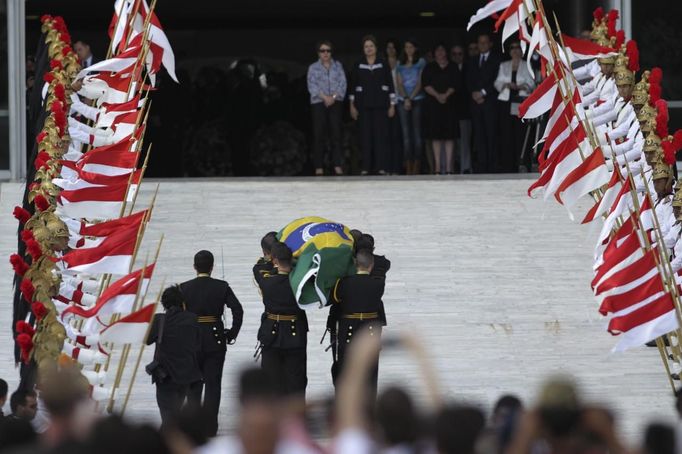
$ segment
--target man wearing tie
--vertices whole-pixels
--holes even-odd
[[[479,51],[479,56],[472,59],[467,72],[467,80],[468,90],[471,94],[471,111],[474,140],[473,146],[476,162],[476,171],[480,173],[489,173],[497,171],[497,116],[496,101],[498,93],[494,87],[494,82],[498,73],[500,62],[499,56],[492,51],[492,42],[488,34],[483,34],[478,37],[477,43]]]
[[[82,68],[86,68],[90,66],[95,63],[93,55],[91,51],[90,45],[80,40],[74,43],[73,48],[77,55],[81,63]]]

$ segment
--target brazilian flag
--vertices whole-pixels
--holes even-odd
[[[321,307],[329,304],[329,295],[338,278],[354,273],[353,254],[353,239],[348,228],[341,224],[319,217],[304,217],[291,222],[278,233],[278,239],[286,244],[292,251],[295,265],[289,277],[293,292],[300,307],[305,309],[316,303]]]

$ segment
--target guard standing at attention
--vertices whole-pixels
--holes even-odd
[[[208,436],[215,436],[218,428],[218,415],[220,404],[222,376],[227,344],[232,344],[236,339],[242,324],[243,314],[242,306],[227,282],[211,277],[214,263],[214,256],[210,251],[203,250],[196,253],[194,257],[194,268],[197,273],[197,277],[180,285],[186,304],[186,310],[195,314],[200,325],[201,339],[201,349],[198,356],[199,364],[204,380],[204,390],[203,407],[210,421],[207,430]],[[225,306],[230,309],[232,316],[232,326],[226,330],[223,321],[223,315]],[[201,401],[201,386],[195,392],[199,394],[192,397],[194,401]]]
[[[371,335],[380,336],[383,324],[379,314],[383,306],[382,302],[385,280],[371,275],[374,264],[374,257],[371,251],[366,249],[359,249],[356,255],[356,265],[357,271],[355,275],[345,277],[337,281],[332,294],[332,304],[340,306],[337,328],[336,359],[338,377],[343,374],[346,353],[349,345],[361,329],[368,329]],[[376,396],[378,373],[378,359],[373,369],[369,384],[373,398]]]
[[[307,385],[307,340],[308,324],[305,312],[299,308],[289,281],[289,274],[292,268],[292,251],[283,243],[277,242],[272,245],[271,256],[275,269],[270,273],[260,273],[254,266],[254,274],[261,291],[265,311],[261,317],[261,323],[258,333],[259,348],[262,356],[261,367],[276,385],[279,394],[288,396],[295,395],[305,398],[305,392]]]

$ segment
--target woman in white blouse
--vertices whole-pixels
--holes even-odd
[[[518,109],[520,104],[533,90],[535,86],[534,74],[529,71],[526,63],[522,58],[522,52],[518,41],[513,41],[509,46],[510,60],[501,63],[495,83],[495,87],[499,93],[498,97],[500,117],[499,122],[500,144],[506,144],[506,147],[500,147],[499,165],[502,172],[517,172],[519,169],[521,150],[527,125],[523,124],[518,117]]]

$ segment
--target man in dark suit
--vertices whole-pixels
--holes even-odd
[[[194,267],[197,273],[196,278],[181,284],[181,288],[186,304],[187,310],[195,314],[200,325],[201,339],[201,349],[198,356],[199,364],[204,380],[204,392],[203,407],[210,418],[210,426],[207,432],[209,436],[214,436],[217,432],[220,401],[222,376],[227,344],[232,344],[236,339],[242,324],[243,314],[242,306],[227,282],[212,278],[211,273],[213,269],[214,259],[212,252],[201,250],[194,256]],[[225,306],[230,309],[232,316],[232,326],[226,330],[222,320]],[[196,401],[200,401],[202,388],[198,387],[198,396],[192,396]]]
[[[271,273],[260,273],[254,266],[254,274],[262,294],[264,309],[258,334],[258,339],[262,354],[261,366],[276,386],[278,393],[285,396],[296,396],[304,398],[307,385],[307,340],[308,324],[305,312],[299,308],[289,281],[289,274],[293,266],[292,252],[285,243],[277,242],[271,246],[271,258],[275,267]]]
[[[471,93],[467,90],[466,75],[468,60],[465,56],[465,50],[463,46],[458,44],[451,47],[450,54],[450,59],[459,73],[459,79],[461,82],[461,86],[457,87],[453,96],[455,108],[460,134],[458,141],[459,157],[459,169],[462,174],[468,174],[472,172],[471,159],[471,134],[472,130],[470,106],[471,98]]]
[[[183,296],[178,286],[173,286],[164,290],[161,299],[161,303],[165,310],[165,314],[156,314],[154,318],[147,340],[147,345],[157,343],[154,357],[163,372],[152,375],[157,388],[156,396],[162,422],[162,427],[166,427],[173,419],[177,417],[185,401],[198,397],[192,390],[197,388],[200,397],[202,376],[198,363],[198,354],[201,344],[200,329],[195,315],[185,310]]]
[[[382,298],[384,290],[385,282],[384,278],[372,275],[375,259],[370,249],[359,249],[355,259],[357,271],[355,275],[345,277],[337,281],[332,293],[332,304],[340,308],[339,313],[336,352],[337,372],[341,377],[344,367],[346,353],[349,345],[362,329],[368,329],[371,335],[380,336],[383,323],[380,316],[383,306]],[[376,396],[378,373],[378,359],[374,366],[370,381],[370,388],[372,392],[372,397]]]
[[[492,42],[489,34],[483,34],[478,37],[479,56],[471,59],[467,72],[467,80],[468,90],[471,94],[471,109],[474,140],[473,145],[477,172],[489,173],[497,171],[497,94],[494,84],[499,70],[500,58],[492,49]]]

